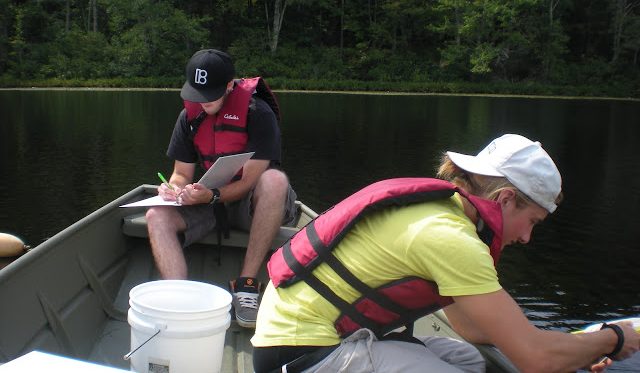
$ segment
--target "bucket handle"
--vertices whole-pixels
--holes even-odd
[[[167,328],[167,325],[163,324],[159,324],[157,325],[156,326],[156,330],[157,329],[155,333],[145,341],[137,347],[129,352],[122,357],[126,361],[130,359],[132,355],[148,342],[155,337],[163,330]]]

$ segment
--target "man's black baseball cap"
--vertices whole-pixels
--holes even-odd
[[[235,74],[235,69],[231,57],[227,54],[218,50],[211,49],[197,51],[191,58],[187,64],[186,69],[186,81],[183,86],[181,92],[182,99],[189,101],[201,103],[215,101],[224,95],[228,82],[232,80]]]

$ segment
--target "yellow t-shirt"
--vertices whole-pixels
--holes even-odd
[[[489,293],[501,289],[488,247],[477,237],[475,225],[464,214],[460,198],[457,194],[448,199],[402,207],[389,208],[373,213],[355,225],[334,250],[336,257],[357,277],[369,286],[375,288],[389,282],[410,276],[415,276],[438,283],[441,296],[457,296]],[[324,346],[333,345],[341,342],[333,324],[341,312],[301,280],[288,287],[275,289],[271,281],[266,288],[259,310],[256,332],[251,341],[257,347],[284,345],[297,346],[307,345]],[[349,302],[360,297],[360,293],[345,283],[325,264],[321,264],[312,272],[339,296]]]

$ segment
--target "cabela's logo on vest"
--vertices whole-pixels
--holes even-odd
[[[237,115],[233,114],[225,114],[224,117],[224,119],[235,120],[239,120],[239,117]]]

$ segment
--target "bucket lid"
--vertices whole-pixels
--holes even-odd
[[[159,280],[136,285],[130,292],[129,303],[132,309],[142,313],[170,313],[176,315],[191,315],[228,312],[231,306],[232,297],[229,292],[217,286],[202,282],[183,280]]]

